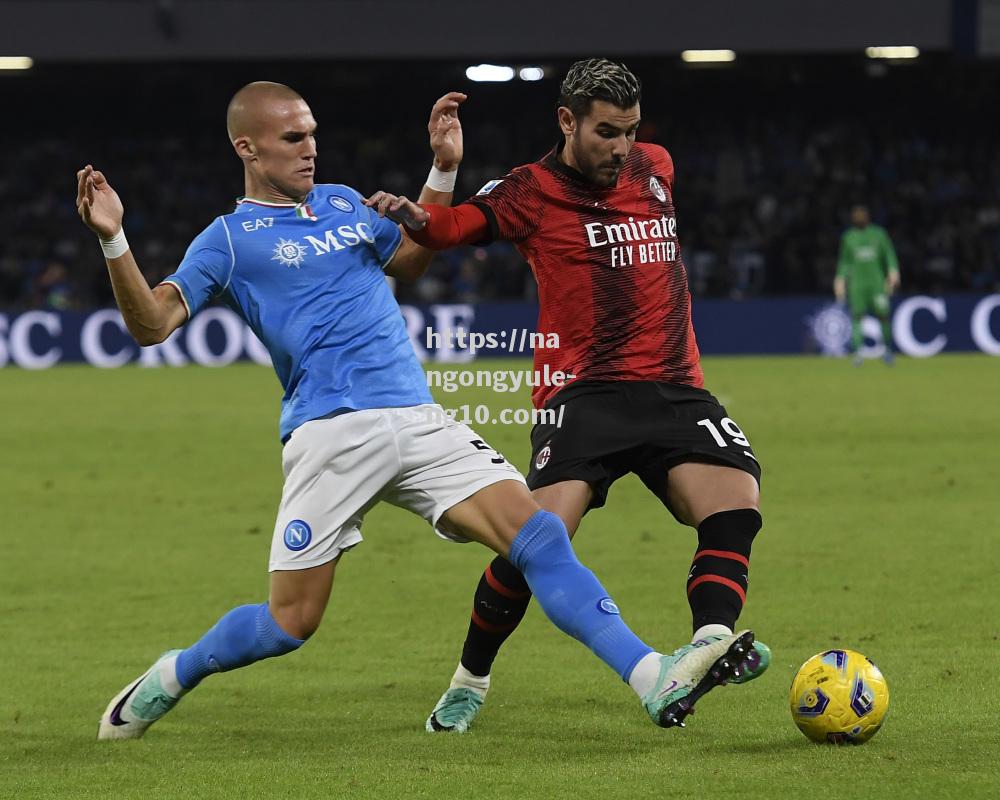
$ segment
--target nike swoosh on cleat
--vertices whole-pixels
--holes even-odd
[[[125,720],[121,717],[121,712],[125,704],[141,682],[141,678],[116,705],[112,711],[110,717],[111,724],[115,726],[129,725],[129,721]]]

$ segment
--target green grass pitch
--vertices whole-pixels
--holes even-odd
[[[754,684],[718,689],[703,700],[686,730],[655,729],[628,688],[582,647],[552,628],[535,605],[498,660],[488,704],[467,736],[427,736],[422,725],[457,662],[477,575],[490,558],[485,548],[439,541],[422,521],[390,507],[377,508],[367,519],[364,543],[341,562],[328,615],[318,634],[298,653],[209,679],[140,742],[97,743],[97,719],[110,697],[168,647],[188,645],[232,605],[264,600],[269,542],[281,481],[277,427],[280,392],[273,374],[261,367],[96,370],[0,371],[0,798],[419,798],[537,798],[742,797],[983,798],[1000,796],[1000,681],[1000,598],[1000,360],[970,355],[851,368],[845,361],[798,358],[706,359],[707,384],[747,432],[763,464],[764,529],[755,544],[745,621],[775,651],[772,669]],[[632,477],[613,487],[607,508],[588,516],[575,543],[581,559],[598,573],[637,632],[662,650],[679,646],[691,632],[683,584],[695,541]],[[832,646],[857,648],[879,663],[891,687],[891,708],[883,731],[859,749],[813,745],[794,728],[786,697],[793,672],[809,655]],[[478,431],[524,470],[529,454],[526,428],[484,425]],[[448,406],[485,401],[497,408],[524,403],[527,398],[466,389],[440,398]]]

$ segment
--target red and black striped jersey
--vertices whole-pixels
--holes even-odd
[[[470,202],[485,212],[493,239],[510,240],[528,262],[537,280],[540,304],[538,331],[553,343],[558,336],[558,348],[536,348],[535,370],[562,371],[577,381],[659,381],[702,388],[703,376],[691,319],[691,305],[685,268],[681,258],[672,193],[674,174],[672,158],[662,146],[637,142],[629,152],[615,187],[598,187],[559,159],[559,146],[537,162],[517,168],[502,178],[488,182]],[[533,404],[541,408],[562,387],[540,385],[533,390]]]

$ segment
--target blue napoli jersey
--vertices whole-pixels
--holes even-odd
[[[177,288],[191,317],[214,297],[219,297],[243,318],[268,350],[284,391],[279,432],[283,439],[306,421],[344,411],[411,406],[433,402],[421,367],[413,351],[402,316],[382,271],[402,243],[399,227],[362,204],[360,194],[345,185],[317,185],[302,204],[274,204],[243,198],[233,213],[218,217],[194,239],[176,272],[164,280]]]

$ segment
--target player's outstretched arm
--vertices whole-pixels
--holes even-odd
[[[104,252],[115,297],[128,330],[139,344],[145,346],[162,342],[178,327],[186,321],[186,309],[176,292],[171,286],[159,286],[151,290],[141,272],[125,239],[122,227],[123,206],[119,197],[102,173],[88,165],[77,173],[78,183],[77,204],[78,212],[86,225],[98,235]]]
[[[433,166],[421,191],[418,202],[446,207],[452,203],[458,167],[463,157],[464,145],[461,125],[458,115],[459,106],[466,100],[466,95],[459,92],[449,92],[437,100],[432,108],[428,123],[429,142],[434,156]],[[407,281],[415,280],[423,275],[433,257],[433,251],[419,245],[409,238],[404,237],[399,249],[385,270],[386,274]]]
[[[845,239],[843,236],[840,242],[836,273],[833,285],[833,290],[837,303],[844,303],[846,296],[846,276],[849,268],[848,257],[848,252],[845,243]]]
[[[437,100],[432,108],[428,124],[429,143],[433,154],[433,163],[431,171],[418,199],[418,203],[451,206],[458,168],[464,155],[464,137],[458,113],[459,107],[467,98],[466,94],[458,92],[450,92]]]
[[[835,298],[838,303],[844,303],[846,296],[846,286],[845,279],[839,275],[835,278],[833,287]]]
[[[891,241],[887,233],[883,231],[882,235],[884,256],[886,268],[885,290],[887,294],[892,295],[898,288],[900,283],[899,266],[896,253]]]
[[[489,225],[485,214],[475,205],[464,203],[456,207],[446,208],[433,205],[417,204],[403,196],[397,196],[380,190],[363,202],[374,209],[382,216],[386,216],[404,227],[407,236],[424,248],[436,251],[447,249],[461,245],[482,242],[489,234]]]
[[[364,201],[365,205],[371,207],[382,217],[387,217],[401,226],[406,230],[417,231],[423,229],[430,218],[430,213],[420,205],[403,196],[399,196],[383,191],[378,191]]]

